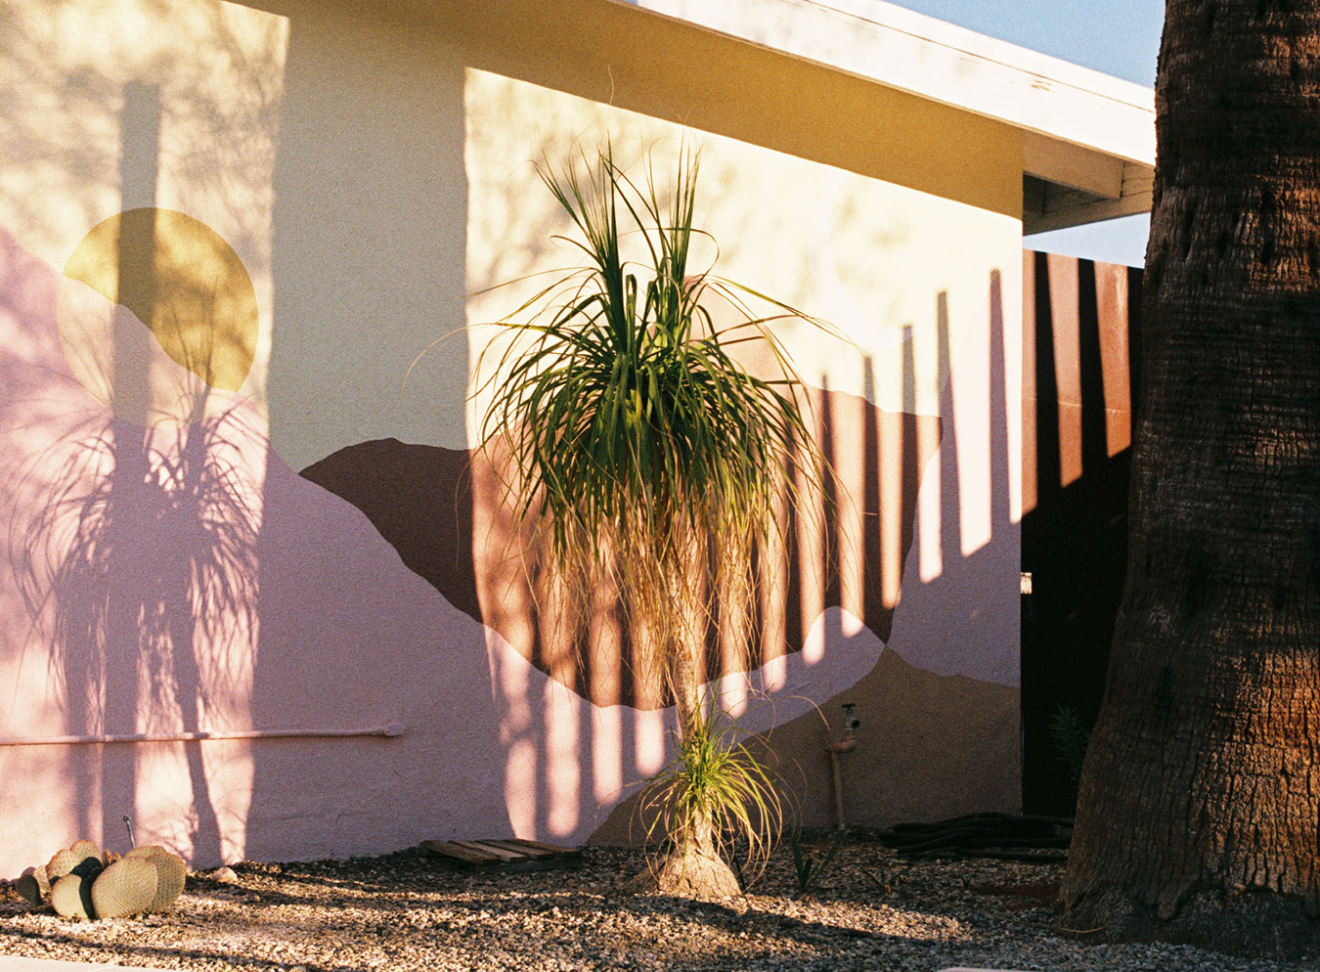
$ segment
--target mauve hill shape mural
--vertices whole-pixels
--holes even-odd
[[[671,702],[639,675],[616,597],[604,591],[588,624],[559,614],[551,573],[541,561],[538,539],[516,523],[501,478],[499,450],[455,450],[383,439],[347,447],[303,470],[302,475],[360,508],[398,552],[401,559],[463,611],[496,630],[533,666],[598,706],[625,705],[647,710],[665,707]],[[817,501],[816,514],[786,519],[787,549],[764,550],[758,560],[778,567],[761,573],[749,664],[754,669],[786,653],[800,652],[813,625],[828,607],[846,608],[883,643],[890,638],[900,574],[911,546],[921,474],[941,439],[938,417],[888,413],[853,395],[810,387],[819,441],[828,460],[841,472],[828,506]],[[712,678],[741,671],[745,664],[714,629],[709,636],[708,673]]]
[[[148,427],[116,414],[97,383],[89,390],[68,364],[69,342],[61,339],[62,289],[81,287],[26,251],[0,229],[0,543],[0,718],[0,736],[24,739],[111,734],[249,731],[368,731],[402,726],[402,735],[136,745],[13,745],[0,747],[0,778],[32,783],[0,791],[0,814],[19,836],[0,849],[0,875],[12,875],[45,852],[50,834],[122,835],[121,815],[130,814],[139,840],[177,848],[197,867],[238,859],[301,859],[387,851],[443,834],[510,834],[509,802],[537,803],[536,780],[505,792],[501,705],[492,689],[489,633],[404,566],[363,513],[300,476],[271,451],[260,413],[237,394],[204,394],[196,421]],[[173,390],[197,387],[128,309],[84,293],[81,313],[101,305],[84,334],[121,334],[118,375],[152,376]],[[84,364],[106,350],[88,347]],[[127,395],[134,413],[144,396]]]

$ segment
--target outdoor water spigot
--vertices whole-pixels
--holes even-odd
[[[829,745],[826,751],[835,754],[851,752],[857,746],[856,731],[860,726],[860,720],[854,713],[855,703],[843,703],[842,707],[844,711],[843,725],[844,731],[842,737]]]
[[[852,732],[859,728],[861,724],[860,719],[855,715],[854,710],[857,703],[843,703],[842,708],[844,711],[844,726],[846,731]]]
[[[839,755],[855,750],[858,741],[856,731],[862,723],[854,711],[856,703],[842,703],[843,715],[842,725],[843,731],[842,736],[827,745],[826,750],[830,758],[836,825],[841,831],[846,825],[844,811],[843,784]]]

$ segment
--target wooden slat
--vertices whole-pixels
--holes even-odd
[[[520,851],[497,847],[491,843],[475,841],[456,841],[458,845],[480,852],[484,852],[489,855],[493,855],[505,863],[512,863],[523,859],[527,856]]]
[[[484,846],[506,850],[522,856],[536,859],[548,857],[557,856],[554,851],[529,846],[516,840],[490,840],[484,839],[478,842]]]
[[[471,848],[455,842],[427,840],[420,843],[423,851],[436,855],[453,858],[461,862],[472,865],[488,865],[498,862],[499,858],[492,853],[481,848]]]
[[[579,849],[514,838],[448,841],[427,840],[421,842],[420,849],[424,852],[444,858],[454,865],[473,869],[515,872],[548,869],[580,865],[582,858]]]
[[[568,856],[580,856],[580,850],[576,848],[554,845],[528,839],[516,838],[511,842],[521,845]]]

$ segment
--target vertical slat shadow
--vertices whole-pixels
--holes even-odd
[[[910,550],[915,534],[917,515],[901,516],[904,499],[910,493],[919,493],[921,472],[918,445],[918,424],[920,420],[916,412],[916,374],[915,351],[910,327],[907,338],[903,343],[902,372],[904,409],[902,415],[900,478],[897,493],[900,510],[899,560],[896,566],[898,573],[894,584],[900,583],[904,568],[902,552]],[[885,615],[886,623],[872,626],[883,639],[888,640],[892,631],[892,609]]]
[[[943,519],[940,545],[942,562],[947,565],[955,563],[963,557],[960,509],[961,499],[955,396],[951,387],[953,374],[948,297],[947,292],[941,291],[937,297],[937,353],[941,375],[949,375],[949,386],[942,399],[941,416],[941,489],[944,507],[955,510],[953,517]]]
[[[843,539],[840,535],[839,484],[834,472],[839,468],[840,452],[847,446],[840,441],[834,413],[834,404],[828,376],[822,374],[820,399],[822,430],[821,447],[829,467],[819,471],[822,502],[820,522],[820,548],[817,580],[821,599],[817,607],[824,609],[822,637],[826,644],[836,642],[841,635],[840,618],[838,613],[829,613],[828,608],[841,604],[843,553]],[[793,647],[800,648],[805,644],[808,630],[803,628],[799,639]]]
[[[1027,812],[1059,809],[1058,778],[1063,769],[1056,764],[1048,738],[1058,649],[1052,614],[1046,608],[1055,578],[1045,561],[1053,542],[1049,518],[1057,505],[1061,487],[1061,455],[1058,382],[1055,367],[1054,313],[1047,253],[1033,253],[1032,293],[1024,294],[1024,304],[1029,301],[1034,311],[1034,359],[1023,363],[1024,372],[1031,371],[1035,381],[1035,456],[1024,456],[1024,466],[1034,470],[1036,504],[1023,514],[1021,548],[1022,570],[1032,576],[1032,594],[1024,596],[1021,623],[1021,711],[1023,746],[1023,807]]]
[[[1091,260],[1078,260],[1079,285],[1078,308],[1081,409],[1081,443],[1083,476],[1088,471],[1102,467],[1108,461],[1107,420],[1097,287],[1097,265]]]
[[[1003,313],[1002,275],[1000,270],[994,269],[990,273],[989,294],[989,399],[991,524],[992,540],[995,534],[1005,531],[1011,523],[1009,442],[1010,434],[1006,378],[1005,333]]]
[[[1032,593],[1023,597],[1022,646],[1023,804],[1028,812],[1071,814],[1075,800],[1074,769],[1051,732],[1076,735],[1093,724],[1102,696],[1108,653],[1126,562],[1127,504],[1130,448],[1109,456],[1110,440],[1121,441],[1124,430],[1111,425],[1132,421],[1120,402],[1106,400],[1105,377],[1126,368],[1135,403],[1141,273],[1128,269],[1079,261],[1077,308],[1059,308],[1049,288],[1049,264],[1066,258],[1034,254],[1035,292],[1023,295],[1035,309],[1035,361],[1023,361],[1036,377],[1037,503],[1023,515],[1022,565],[1032,576]],[[1059,387],[1055,374],[1055,323],[1072,319],[1077,314],[1080,390],[1082,475],[1065,487],[1060,486]],[[1100,297],[1125,283],[1129,291],[1125,302]],[[1106,361],[1128,347],[1127,362]],[[1030,469],[1031,457],[1024,456],[1024,467]]]
[[[786,639],[790,645],[801,644],[805,635],[804,624],[804,613],[802,608],[803,582],[802,548],[799,532],[803,525],[796,503],[788,502],[785,521],[786,582],[784,586],[784,599],[782,612]],[[794,454],[789,457],[787,476],[792,486],[792,495],[802,495],[808,487],[809,477],[798,472],[801,456]],[[829,445],[821,436],[820,449],[829,456]]]
[[[1144,270],[1137,268],[1126,268],[1127,295],[1128,365],[1129,387],[1132,431],[1135,436],[1138,425],[1140,402],[1142,347],[1143,336],[1140,324],[1141,318]]]
[[[1036,393],[1036,435],[1035,476],[1038,502],[1043,503],[1060,489],[1062,460],[1058,409],[1059,391],[1055,365],[1055,353],[1053,307],[1051,298],[1048,254],[1037,252],[1034,256],[1035,293],[1027,297],[1033,301],[1035,316],[1035,359],[1023,365],[1034,370]]]
[[[863,529],[862,562],[864,621],[874,630],[877,626],[877,618],[883,616],[884,566],[882,552],[882,524],[880,466],[880,410],[872,405],[876,400],[874,360],[870,354],[863,357],[864,397],[867,404],[863,435]]]

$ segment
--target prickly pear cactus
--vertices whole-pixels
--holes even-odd
[[[166,852],[149,858],[157,870],[157,893],[151,907],[151,911],[166,911],[170,909],[184,888],[187,870],[182,858],[172,853]]]
[[[94,906],[94,900],[90,894],[91,882],[78,875],[70,873],[60,877],[51,888],[51,902],[56,912],[63,917],[89,919],[95,917],[97,913]]]
[[[31,868],[15,882],[16,889],[34,907],[47,898],[61,916],[72,918],[110,918],[153,911],[169,910],[185,886],[187,869],[182,858],[157,844],[134,848],[122,856],[107,849],[103,851],[90,840],[79,840],[71,848],[58,851],[47,865]]]
[[[90,881],[94,881],[95,877],[104,867],[99,856],[89,856],[82,859],[70,872],[83,878]]]
[[[186,880],[186,865],[182,858],[159,845],[145,845],[134,849],[125,854],[125,859],[140,859],[149,860],[157,869],[158,878],[157,893],[150,910],[155,911],[164,911],[169,909],[182,891]]]
[[[96,914],[104,919],[142,913],[150,910],[156,897],[158,880],[156,867],[151,858],[139,856],[135,858],[127,857],[108,866],[99,874],[91,888],[92,901]]]
[[[55,853],[46,866],[47,875],[52,885],[60,878],[70,873],[83,860],[68,849],[62,849]]]

